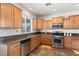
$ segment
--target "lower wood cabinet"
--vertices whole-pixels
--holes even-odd
[[[75,37],[77,36],[73,37],[72,38],[72,48],[75,49],[79,49],[79,37]]]
[[[8,56],[20,56],[21,54],[20,48],[21,50],[20,46],[20,42],[14,42],[16,43],[12,43],[8,45],[8,51],[7,52]]]
[[[67,48],[72,48],[72,40],[70,36],[65,36],[64,39],[64,47]]]
[[[33,35],[31,41],[31,51],[37,47],[40,43],[40,35]]]
[[[41,44],[51,45],[52,43],[52,38],[50,36],[46,34],[42,34],[41,37]]]

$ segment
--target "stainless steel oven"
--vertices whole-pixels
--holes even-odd
[[[29,38],[27,39],[22,41],[21,44],[21,55],[24,56],[28,55],[30,52],[30,50],[31,38]]]
[[[56,48],[63,48],[64,46],[64,33],[62,32],[53,32],[52,35],[52,46]]]

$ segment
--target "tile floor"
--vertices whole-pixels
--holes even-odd
[[[71,50],[71,49],[59,49],[59,48],[54,48],[50,46],[47,46],[47,45],[41,45],[35,49],[32,53],[31,52],[29,56],[78,56],[79,55],[79,53],[78,54],[75,53],[74,50]],[[75,50],[75,51],[77,51]],[[78,52],[79,52],[79,51]]]

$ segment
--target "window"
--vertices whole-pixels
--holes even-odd
[[[31,19],[30,19],[26,17],[22,17],[22,21],[21,32],[31,32]]]

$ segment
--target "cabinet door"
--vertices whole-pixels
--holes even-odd
[[[63,25],[64,29],[69,29],[70,27],[70,22],[69,18],[65,19],[64,18],[64,22]]]
[[[72,48],[75,49],[79,49],[79,37],[73,37],[72,40]]]
[[[21,52],[20,48],[21,50],[20,46],[20,42],[14,42],[16,43],[12,43],[8,44],[8,47],[7,52],[8,50],[7,54],[10,56],[20,56],[21,54],[20,50]]]
[[[49,23],[47,24],[48,26],[47,25],[48,29],[52,29],[53,21],[51,20],[46,21]]]
[[[20,47],[15,47],[10,53],[9,51],[9,56],[20,56]]]
[[[70,36],[65,36],[64,39],[64,47],[67,48],[72,48],[72,45],[71,47],[72,43],[72,40]]]
[[[48,35],[43,34],[45,35],[43,35],[42,33],[41,38],[41,44],[51,45],[52,44],[52,40],[50,36]]]
[[[78,16],[70,16],[70,28],[73,29],[77,29],[78,27]]]
[[[38,17],[37,23],[38,21],[37,29],[43,29],[43,19],[39,18]]]
[[[53,23],[63,23],[63,17],[56,17],[54,18],[53,19]]]
[[[5,4],[1,4],[1,20],[0,18],[1,23],[0,26],[2,27],[6,27],[5,15],[5,12],[6,8]]]
[[[17,28],[21,28],[21,22],[22,12],[19,8],[15,7],[14,8],[14,27]]]
[[[1,28],[13,28],[13,6],[10,4],[2,3],[1,6]]]
[[[36,35],[34,35],[32,36],[31,45],[31,50],[32,52],[33,48],[34,50],[37,45],[37,39]]]
[[[47,29],[48,22],[45,20],[43,20],[43,29]]]
[[[13,28],[13,5],[8,4],[4,4],[6,5],[6,8],[5,13],[6,11],[5,16],[5,20],[6,18],[5,22],[6,20],[6,27],[9,28],[7,27]]]
[[[33,29],[37,29],[37,18],[33,18],[32,22],[33,20]]]

